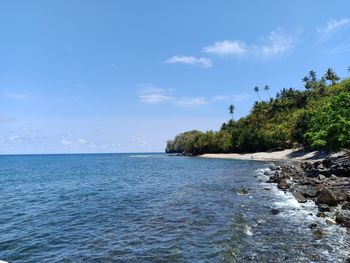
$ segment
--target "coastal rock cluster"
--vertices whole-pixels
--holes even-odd
[[[272,171],[267,174],[269,178],[268,182],[272,183],[276,183],[278,188],[285,191],[290,191],[299,203],[304,203],[312,199],[318,207],[318,211],[317,216],[330,218],[326,222],[330,224],[337,223],[350,229],[350,152],[342,152],[335,155],[328,156],[322,160],[298,163],[282,164],[273,166]]]

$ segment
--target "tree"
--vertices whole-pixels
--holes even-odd
[[[254,90],[257,94],[259,98],[260,101],[261,99],[259,92],[259,88],[260,87],[256,86],[255,85]]]
[[[325,79],[330,81],[331,83],[331,85],[335,85],[340,79],[340,77],[338,77],[332,68],[329,68],[326,73],[324,77],[325,77]]]
[[[317,82],[317,76],[315,71],[313,70],[312,69],[309,73],[309,76],[312,83]]]
[[[270,88],[269,85],[265,85],[264,89],[265,93],[266,91],[268,95],[271,100],[271,96],[269,92]]]
[[[233,121],[233,115],[235,110],[235,106],[231,104],[228,109],[230,114],[231,114],[232,118]]]
[[[310,90],[312,86],[311,83],[311,82],[308,76],[306,76],[301,80],[304,82],[304,86],[306,90]]]

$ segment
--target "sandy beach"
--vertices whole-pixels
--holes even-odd
[[[329,154],[325,152],[319,151],[308,151],[301,149],[287,149],[282,151],[266,152],[261,152],[245,154],[232,153],[222,154],[204,154],[199,157],[202,158],[211,158],[230,159],[245,160],[268,161],[296,161],[294,162],[310,161],[312,162],[321,160]]]

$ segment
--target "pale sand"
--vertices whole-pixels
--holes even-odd
[[[204,154],[198,157],[203,158],[211,158],[230,159],[245,160],[268,161],[294,161],[298,162],[305,161],[312,161],[310,162],[321,160],[329,154],[324,152],[316,151],[311,152],[300,149],[287,149],[287,150],[271,152],[260,152],[248,154],[239,154],[235,153],[219,154]]]

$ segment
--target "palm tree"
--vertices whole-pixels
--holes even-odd
[[[310,78],[312,82],[316,82],[317,80],[317,76],[315,71],[313,70],[312,69],[309,73]]]
[[[340,77],[338,77],[332,68],[329,68],[326,73],[324,77],[331,82],[331,85],[335,85],[340,79]]]
[[[233,115],[235,110],[235,106],[231,104],[228,109],[230,114],[231,114],[232,118],[233,121]]]
[[[308,76],[306,76],[301,80],[304,82],[304,86],[306,90],[309,90],[310,89],[312,85],[311,86],[311,82]]]
[[[271,96],[269,92],[270,88],[269,85],[265,85],[264,87],[264,91],[267,92],[268,95],[271,100]]]
[[[260,87],[256,86],[255,85],[254,90],[257,94],[259,98],[259,100],[261,100],[259,92],[259,88]]]

